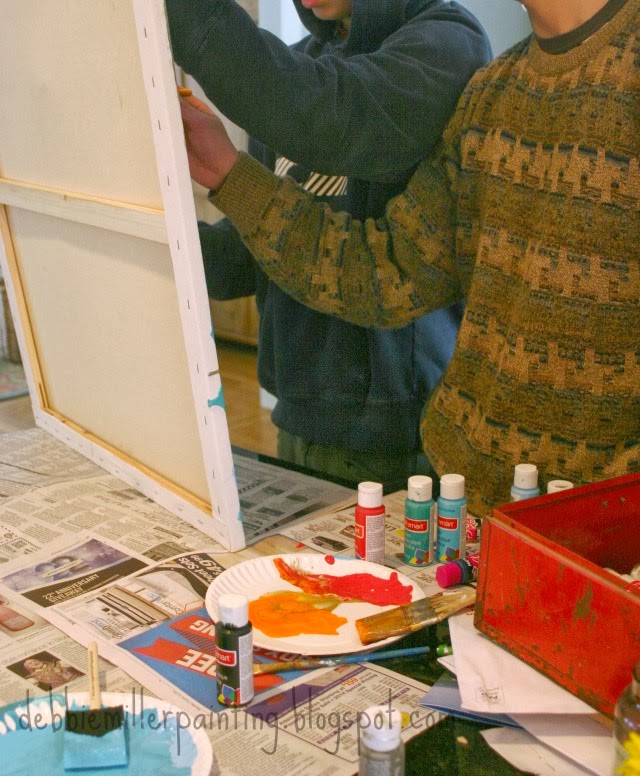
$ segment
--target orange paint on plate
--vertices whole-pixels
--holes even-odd
[[[290,591],[265,594],[249,603],[249,618],[253,626],[269,637],[278,638],[295,636],[303,634],[336,635],[339,627],[347,622],[346,618],[334,614],[331,610],[340,603],[340,600],[330,596],[316,596]]]

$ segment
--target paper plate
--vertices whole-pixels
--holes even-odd
[[[388,579],[395,572],[401,584],[412,586],[412,600],[422,599],[425,594],[416,583],[404,575],[388,567],[356,559],[338,558],[316,554],[290,554],[288,555],[266,556],[242,562],[222,572],[213,582],[208,589],[205,600],[206,609],[214,621],[218,620],[217,600],[220,595],[228,593],[243,594],[251,601],[267,593],[281,591],[301,591],[297,587],[281,578],[273,561],[280,557],[288,564],[303,572],[340,576],[361,573],[371,574],[381,579]],[[394,608],[394,606],[378,606],[373,604],[357,602],[346,602],[338,605],[332,612],[348,619],[340,628],[337,635],[306,634],[286,637],[269,637],[254,626],[253,633],[254,645],[266,649],[308,655],[335,655],[373,650],[371,645],[362,645],[354,622],[360,618]],[[376,643],[375,648],[397,641],[399,637],[393,637]]]
[[[125,767],[65,771],[63,767],[63,752],[65,696],[60,693],[29,699],[0,708],[0,757],[2,776],[31,776],[35,773],[45,773],[49,776],[66,776],[73,772],[87,776],[122,775],[131,776],[210,776],[213,760],[211,745],[203,729],[194,729],[187,724],[188,717],[185,712],[181,712],[179,730],[176,715],[180,710],[171,704],[145,694],[102,693],[102,706],[124,706],[128,728],[129,748],[129,764]],[[66,700],[70,708],[88,708],[88,693],[69,693]]]

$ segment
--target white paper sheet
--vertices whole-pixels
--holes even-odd
[[[496,728],[483,731],[481,734],[489,746],[508,762],[518,769],[541,776],[591,776],[592,772],[584,769],[536,740],[532,735],[523,730],[512,728]]]
[[[609,776],[613,757],[612,742],[611,721],[594,711],[592,714],[563,714],[561,718],[554,714],[514,714],[512,718],[545,746],[581,766],[575,773],[587,772],[599,776]],[[453,673],[457,674],[454,654],[437,659],[440,663]],[[538,761],[536,753],[536,760],[531,761],[528,768],[518,767],[539,773],[531,764]],[[514,744],[520,755],[521,746]],[[522,743],[522,747],[529,747],[529,743]],[[559,771],[548,771],[553,774]],[[492,734],[498,739],[497,733]]]
[[[491,641],[474,628],[472,612],[465,612],[448,619],[458,681],[464,708],[474,711],[514,714],[595,714],[591,707]]]
[[[564,715],[560,718],[555,715],[517,715],[513,718],[526,730],[542,743],[582,766],[598,776],[610,776],[614,759],[613,741],[610,722],[600,715],[595,713],[591,715]]]

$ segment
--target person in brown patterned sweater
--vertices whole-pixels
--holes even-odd
[[[215,192],[211,199],[230,218],[271,279],[310,306],[364,325],[397,327],[430,310],[465,299],[466,310],[453,359],[423,413],[421,428],[425,452],[439,475],[453,471],[467,476],[469,511],[480,517],[508,499],[514,464],[527,461],[537,464],[543,482],[563,478],[581,484],[640,470],[640,0],[526,0],[534,34],[499,57],[470,81],[446,130],[436,158],[420,164],[404,193],[389,202],[384,218],[362,222],[320,206],[291,181],[279,179],[231,145],[221,125],[192,102],[181,103],[192,177]]]

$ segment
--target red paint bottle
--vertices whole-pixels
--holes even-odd
[[[358,485],[358,498],[355,510],[355,554],[357,558],[384,565],[385,547],[385,521],[386,511],[383,502],[383,487],[381,483],[363,482]]]

